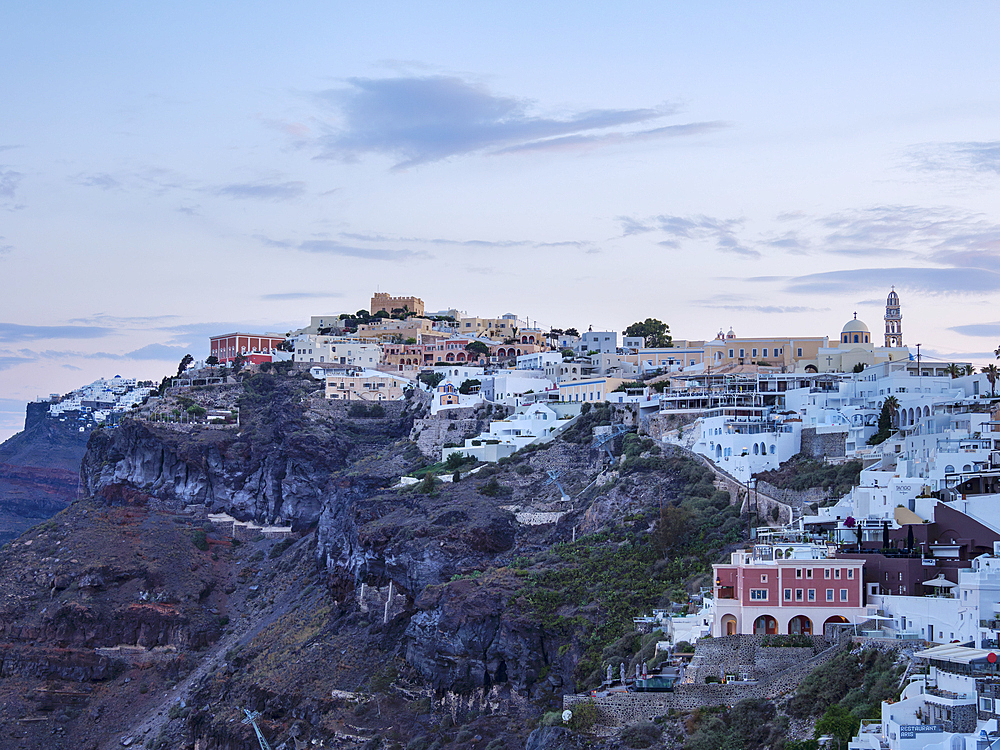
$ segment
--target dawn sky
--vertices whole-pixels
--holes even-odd
[[[44,2],[0,5],[0,316],[0,440],[20,429],[25,401],[117,374],[159,380],[186,352],[204,358],[209,334],[241,330],[288,331],[315,315],[365,308],[374,289],[422,297],[430,310],[454,307],[482,317],[514,312],[543,326],[617,329],[650,315],[668,322],[675,338],[703,339],[731,326],[741,335],[836,335],[855,310],[881,340],[885,295],[894,284],[903,304],[904,341],[939,359],[988,363],[1000,341],[1000,6],[994,3],[340,3]]]

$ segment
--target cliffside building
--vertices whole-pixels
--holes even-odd
[[[371,299],[370,306],[370,312],[372,316],[379,312],[384,312],[391,315],[394,312],[404,311],[413,313],[418,316],[423,316],[425,308],[422,299],[413,296],[403,297],[394,297],[382,292],[376,292]]]

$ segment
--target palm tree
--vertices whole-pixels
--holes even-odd
[[[991,392],[990,397],[993,398],[996,396],[995,386],[997,381],[1000,376],[1000,369],[998,369],[996,365],[992,364],[982,368],[981,372],[985,374],[991,386]]]
[[[962,372],[959,367],[956,363],[952,363],[947,366],[947,371],[953,379],[958,378]]]
[[[975,372],[975,368],[972,364],[968,364],[963,366],[962,370],[962,374],[966,376],[973,375]]]
[[[898,429],[898,417],[899,403],[896,397],[891,395],[884,401],[883,408],[889,409],[890,415],[890,424],[893,429]]]
[[[996,358],[1000,359],[1000,347],[999,347],[995,350],[995,354]]]

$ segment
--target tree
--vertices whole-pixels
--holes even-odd
[[[992,398],[996,396],[995,388],[998,377],[1000,377],[1000,371],[995,364],[991,364],[986,367],[982,368],[982,373],[986,374],[987,379],[990,383],[991,387],[991,392],[990,397]]]
[[[975,374],[975,369],[973,365],[969,364],[962,367],[962,375],[967,376]]]
[[[180,377],[183,373],[193,361],[193,356],[190,354],[185,354],[181,360],[178,366],[177,373],[177,377]]]
[[[665,557],[686,540],[689,531],[688,524],[691,514],[685,509],[677,506],[667,505],[660,510],[660,517],[654,528],[653,537],[657,546],[661,553]]]
[[[233,374],[236,375],[242,370],[245,365],[247,360],[245,356],[239,353],[232,362],[232,366]]]
[[[478,390],[481,385],[481,381],[478,379],[467,379],[459,386],[459,393],[463,395],[470,395],[473,391],[474,388]]]
[[[852,371],[855,373],[859,373],[863,371],[866,367],[865,363],[859,362],[854,366]]]
[[[839,704],[833,704],[815,724],[815,738],[824,735],[830,735],[836,739],[839,746],[847,746],[856,734],[860,726],[860,719],[856,718],[845,708]]]
[[[868,444],[873,445],[877,445],[885,441],[895,430],[895,426],[899,404],[895,396],[889,396],[883,403],[878,422],[878,431],[868,440]]]
[[[206,364],[212,367],[219,366],[219,359],[214,355],[210,355],[206,360]]]
[[[629,326],[624,333],[624,337],[644,337],[646,347],[653,348],[664,348],[672,346],[672,339],[668,325],[656,319],[648,318],[644,321],[635,323]]]
[[[425,372],[418,375],[418,380],[426,384],[431,389],[436,388],[445,377],[444,373],[436,372]]]
[[[579,337],[579,331],[575,328],[569,328],[565,330],[564,335],[568,336]]]
[[[949,374],[953,379],[958,378],[961,374],[961,370],[956,363],[950,363],[946,369]]]
[[[469,352],[477,355],[477,359],[480,356],[487,356],[491,353],[489,347],[484,343],[480,341],[472,341],[465,346],[465,350]]]

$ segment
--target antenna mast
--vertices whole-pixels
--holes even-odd
[[[260,712],[256,711],[252,712],[244,708],[243,710],[246,716],[247,717],[240,722],[245,725],[248,724],[252,725],[255,731],[261,750],[272,750],[271,747],[263,735],[255,720],[260,716]]]

